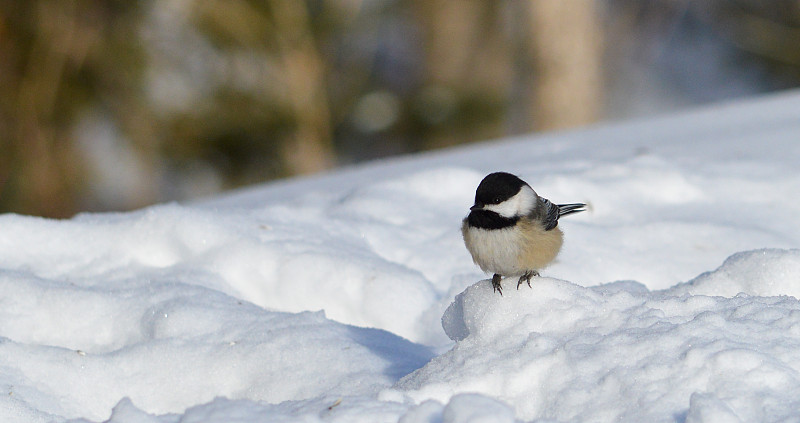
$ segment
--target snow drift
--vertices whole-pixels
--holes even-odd
[[[794,92],[665,118],[499,142],[369,164],[317,177],[291,180],[235,192],[193,204],[164,204],[128,213],[84,214],[61,221],[14,215],[0,215],[0,422],[374,422],[651,421],[655,422],[778,421],[797,419],[800,394],[800,252],[800,227],[795,223],[800,210],[800,93]],[[545,197],[557,202],[587,202],[591,210],[562,222],[566,243],[558,260],[528,286],[496,295],[463,246],[458,228],[482,176],[497,169],[517,173]]]
[[[730,297],[682,294],[684,286],[653,292],[631,281],[587,288],[551,278],[539,278],[534,289],[507,290],[504,298],[493,293],[488,279],[459,294],[443,316],[444,330],[459,343],[455,347],[399,382],[396,386],[418,401],[431,398],[446,402],[454,393],[476,392],[505,399],[521,419],[548,418],[560,421],[671,421],[676,413],[703,414],[707,408],[722,408],[742,421],[778,421],[795,416],[800,406],[800,347],[800,302],[789,296],[761,297],[740,293]],[[775,285],[791,286],[800,283],[800,250],[783,251],[757,251],[741,255],[697,281],[708,291],[730,292],[730,271],[738,272],[740,280],[771,275]]]

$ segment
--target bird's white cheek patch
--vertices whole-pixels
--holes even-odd
[[[491,204],[484,206],[484,209],[495,212],[504,217],[511,218],[517,216],[527,215],[536,206],[537,195],[533,189],[528,186],[523,186],[519,192],[507,200],[497,204]]]
[[[515,216],[517,207],[512,201],[516,197],[512,197],[511,199],[505,201],[498,204],[492,204],[484,206],[484,209],[497,213],[501,216],[505,217],[510,218]]]

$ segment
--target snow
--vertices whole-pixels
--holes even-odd
[[[191,204],[163,204],[127,213],[82,214],[66,221],[7,214],[0,216],[0,419],[5,422],[469,422],[703,422],[796,421],[800,415],[800,231],[795,219],[800,212],[800,91],[642,121],[506,140],[378,162],[322,175],[259,186]],[[464,248],[458,228],[482,176],[497,169],[517,173],[542,195],[556,202],[587,202],[590,211],[564,218],[565,246],[556,262],[526,286],[496,294]]]
[[[745,421],[776,421],[776,417],[785,418],[800,408],[800,304],[794,297],[760,297],[743,294],[730,297],[678,294],[671,289],[651,292],[643,286],[628,282],[586,288],[559,279],[539,278],[535,289],[508,289],[503,298],[493,293],[490,284],[475,284],[459,295],[443,319],[446,332],[461,341],[451,350],[433,359],[428,365],[400,381],[396,387],[414,399],[434,399],[445,401],[457,392],[477,392],[504,398],[524,421],[546,416],[561,421],[669,421],[693,395],[702,395],[695,407],[705,411],[709,398],[738,412]],[[746,266],[748,274],[761,267],[760,257]],[[800,264],[800,251],[794,250],[790,260]],[[800,273],[793,273],[794,283]],[[759,252],[749,257],[770,253]]]

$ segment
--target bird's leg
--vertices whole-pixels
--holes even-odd
[[[494,274],[492,278],[492,283],[493,291],[498,292],[502,297],[501,280],[502,276],[498,274]]]
[[[535,270],[528,270],[519,278],[517,288],[518,290],[523,281],[526,281],[528,286],[531,287],[530,280],[533,276],[539,277],[541,275]]]

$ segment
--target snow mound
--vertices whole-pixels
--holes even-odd
[[[707,295],[734,296],[740,293],[759,296],[766,296],[789,295],[800,299],[800,250],[763,249],[737,253],[731,256],[716,270],[702,274],[688,283],[674,288],[674,292],[683,292],[695,295]]]
[[[324,309],[328,317],[344,323],[384,329],[413,340],[441,338],[440,332],[429,329],[419,318],[436,304],[437,296],[429,280],[419,271],[398,262],[402,259],[413,260],[415,256],[386,240],[398,241],[391,229],[399,224],[367,219],[354,203],[377,200],[367,194],[351,193],[335,200],[335,207],[278,205],[225,212],[174,205],[161,205],[130,213],[80,215],[71,220],[59,221],[12,215],[0,215],[0,228],[6,236],[0,238],[0,278],[5,270],[20,270],[21,274],[42,279],[35,288],[55,297],[64,283],[89,288],[118,290],[147,281],[168,281],[209,288],[272,310],[290,312]],[[84,337],[113,346],[122,341],[96,339],[98,327],[109,336],[128,336],[108,327],[101,314],[92,314],[85,319],[65,324],[82,324],[88,331]],[[11,320],[5,322],[11,331],[27,332],[32,324],[12,325],[12,321],[31,322],[39,311],[21,305],[8,313]],[[403,245],[427,241],[419,232],[407,231]],[[84,308],[92,304],[92,297],[85,297],[63,307]],[[427,232],[425,236],[438,236],[449,227]],[[7,284],[13,288],[14,273],[6,275]]]
[[[441,319],[447,335],[458,341],[454,348],[398,382],[396,386],[416,401],[434,400],[445,403],[459,393],[479,393],[508,402],[521,420],[550,419],[561,421],[663,421],[669,416],[683,416],[692,421],[703,421],[703,415],[729,416],[731,421],[774,421],[793,416],[800,403],[795,394],[800,387],[800,303],[796,298],[741,295],[731,297],[684,294],[683,287],[653,292],[632,281],[586,288],[556,279],[541,277],[534,280],[533,288],[506,289],[502,297],[492,291],[490,280],[478,282],[456,297]],[[750,288],[797,267],[797,251],[765,250],[735,255],[721,269],[749,268],[743,277],[752,279]]]
[[[66,283],[57,285],[35,276],[2,272],[0,276],[0,290],[5,293],[0,310],[0,348],[2,380],[8,395],[0,396],[0,403],[6,416],[36,409],[35,415],[48,422],[48,415],[104,420],[120,398],[128,397],[137,406],[154,413],[181,412],[192,405],[208,402],[217,397],[273,402],[311,398],[337,393],[366,394],[394,383],[397,379],[425,363],[432,356],[428,349],[381,330],[350,326],[328,320],[322,312],[284,313],[269,311],[213,290],[174,281],[155,282],[142,279],[128,282],[127,286],[103,290]]]

